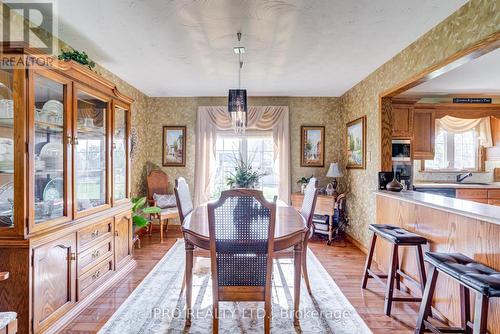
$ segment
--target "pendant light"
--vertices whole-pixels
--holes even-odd
[[[246,128],[247,122],[247,93],[246,89],[241,89],[241,70],[243,65],[243,61],[241,59],[241,54],[245,52],[245,48],[240,46],[241,38],[242,34],[239,31],[237,34],[238,43],[238,47],[234,47],[233,50],[238,56],[238,89],[229,89],[228,98],[228,111],[230,115],[232,123],[233,128],[235,133],[244,133]]]

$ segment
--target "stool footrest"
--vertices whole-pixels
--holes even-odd
[[[388,276],[389,275],[381,274],[377,274],[370,269],[367,269],[368,274],[369,274],[368,278],[372,278],[374,279],[383,286],[387,285],[386,284],[382,279],[386,279]]]
[[[397,301],[402,302],[400,301],[417,302],[421,302],[422,298],[416,297],[393,297],[392,299],[393,301]]]
[[[417,285],[420,285],[420,283],[415,279],[404,272],[402,270],[398,269],[397,272],[398,274],[408,280]]]
[[[439,334],[442,333],[463,333],[467,332],[462,328],[458,327],[447,327],[435,326],[428,321],[426,319],[424,322],[426,329],[430,330],[433,333]]]

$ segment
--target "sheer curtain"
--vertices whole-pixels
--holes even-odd
[[[215,170],[215,150],[217,131],[226,130],[231,130],[231,120],[226,107],[222,106],[203,106],[198,108],[196,132],[195,163],[195,190],[194,199],[196,206],[209,200],[209,196]],[[290,196],[290,151],[289,128],[289,111],[287,106],[266,106],[264,107],[249,107],[247,121],[247,129],[251,130],[272,131],[274,144],[274,160],[279,159],[279,164],[278,169],[279,177],[278,198],[289,204]]]
[[[447,131],[456,133],[460,133],[465,132],[478,127],[478,134],[480,145],[487,148],[493,146],[490,117],[486,117],[473,119],[468,119],[458,118],[450,116],[446,116],[440,119],[436,119],[437,128],[441,128]]]

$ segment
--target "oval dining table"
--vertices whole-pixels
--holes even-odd
[[[294,208],[281,201],[277,201],[275,228],[274,252],[290,249],[293,249],[294,263],[294,324],[299,325],[300,282],[301,276],[302,247],[307,229],[306,222],[302,215]],[[191,317],[192,282],[193,268],[193,257],[195,248],[206,250],[210,249],[208,218],[208,213],[206,203],[195,208],[192,212],[185,217],[182,227],[185,242],[186,260],[185,264],[186,304],[186,324],[190,325]]]

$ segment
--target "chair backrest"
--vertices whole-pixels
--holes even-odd
[[[312,225],[313,218],[318,195],[317,180],[316,178],[311,178],[308,183],[306,187],[304,192],[304,196],[301,209],[300,210],[301,215],[305,218],[307,223],[307,227],[310,228]]]
[[[153,170],[148,174],[147,179],[147,198],[150,203],[154,201],[153,196],[155,193],[161,195],[168,194],[168,178],[167,174],[162,171],[158,170]]]
[[[176,199],[179,216],[182,225],[185,217],[193,210],[193,205],[188,185],[186,181],[183,177],[181,177],[175,180],[175,184],[174,191]]]
[[[235,286],[248,286],[261,287],[265,286],[266,292],[270,292],[272,267],[274,236],[276,213],[276,204],[267,201],[263,196],[262,191],[247,189],[234,189],[223,191],[219,200],[208,204],[208,209],[210,244],[212,267],[212,278],[214,286],[220,287]]]

